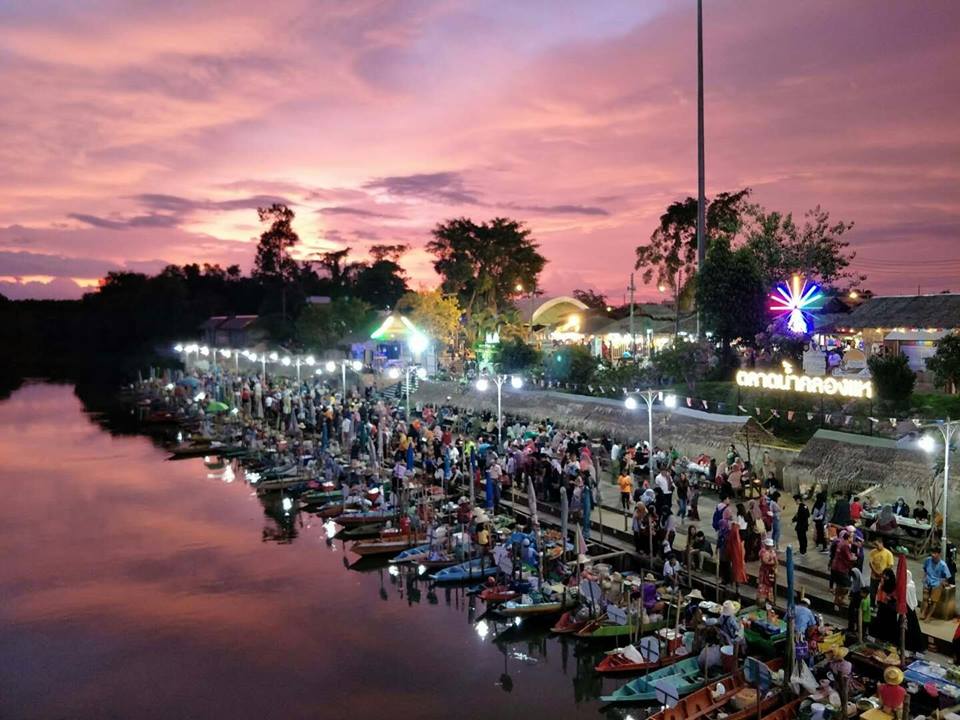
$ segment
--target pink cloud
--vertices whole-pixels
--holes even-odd
[[[435,223],[464,213],[478,219],[505,213],[527,221],[550,261],[542,282],[552,294],[590,285],[619,298],[640,244],[667,203],[696,191],[694,3],[604,3],[601,9],[574,3],[381,3],[319,4],[296,0],[275,3],[268,18],[255,2],[232,3],[227,19],[216,2],[195,3],[172,14],[143,7],[119,13],[113,1],[58,16],[32,9],[10,16],[0,47],[5,54],[7,91],[0,100],[0,162],[9,170],[0,181],[0,225],[22,229],[0,231],[0,247],[123,263],[156,259],[249,263],[258,226],[250,198],[281,197],[294,204],[305,253],[342,245],[402,241],[423,248]],[[959,103],[951,83],[960,33],[960,7],[891,2],[880,12],[864,0],[841,4],[821,0],[783,7],[752,1],[710,3],[705,9],[708,194],[751,185],[760,204],[798,214],[817,203],[858,226],[850,235],[871,285],[881,292],[908,292],[918,279],[947,288],[960,271],[957,158],[960,148],[953,126]],[[428,257],[419,249],[408,258],[415,282],[436,282]]]

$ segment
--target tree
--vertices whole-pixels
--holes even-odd
[[[489,222],[477,224],[467,218],[458,218],[437,225],[432,232],[433,238],[427,245],[428,251],[435,255],[434,268],[443,279],[441,289],[447,294],[456,294],[465,313],[466,324],[471,341],[476,338],[478,331],[473,322],[474,315],[483,309],[494,315],[511,307],[520,287],[535,292],[539,275],[547,261],[538,251],[538,244],[530,238],[530,231],[519,221],[498,217]]]
[[[575,289],[572,294],[574,298],[585,304],[589,308],[600,311],[605,311],[609,305],[605,295],[588,289]]]
[[[461,310],[455,296],[446,296],[439,290],[407,292],[396,304],[397,310],[405,314],[419,328],[438,343],[448,346],[454,345],[460,328]]]
[[[644,283],[649,284],[655,275],[658,285],[676,290],[681,272],[685,278],[691,277],[696,269],[697,247],[696,233],[697,217],[697,199],[688,196],[685,200],[672,203],[660,218],[660,223],[651,236],[649,244],[637,247],[635,269],[644,271],[641,276]],[[718,194],[709,204],[706,213],[706,227],[708,247],[715,239],[723,237],[730,238],[736,235],[742,225],[742,216],[747,206],[746,199],[752,191],[748,188],[732,193],[726,192]]]
[[[869,357],[867,364],[877,389],[877,393],[881,400],[897,408],[902,408],[908,406],[916,381],[916,374],[910,369],[908,358],[902,354],[877,354]]]
[[[960,386],[960,334],[951,333],[940,340],[935,354],[926,363],[927,370],[933,372],[937,387],[943,387],[949,392],[955,394]]]
[[[544,371],[547,378],[561,382],[584,386],[590,384],[598,367],[599,363],[587,347],[579,345],[568,345],[554,350],[544,357]]]
[[[409,290],[404,271],[395,260],[383,258],[375,260],[372,264],[360,264],[356,272],[351,289],[353,295],[369,303],[377,309],[386,309],[394,307],[400,298]]]
[[[762,274],[753,255],[744,248],[732,250],[728,239],[717,239],[711,246],[701,271],[697,276],[696,296],[706,330],[712,332],[721,344],[721,356],[724,368],[730,365],[730,344],[738,338],[751,344],[756,335],[764,328],[766,321],[765,303],[766,297],[766,288]]]
[[[540,359],[540,352],[533,346],[526,344],[520,337],[515,337],[506,342],[502,339],[497,351],[497,362],[502,372],[521,372],[537,365]]]
[[[275,203],[267,208],[258,208],[258,215],[261,223],[270,223],[269,228],[262,233],[258,245],[255,258],[253,276],[265,284],[279,290],[282,316],[285,321],[287,314],[287,296],[288,286],[299,278],[299,266],[290,254],[290,250],[299,243],[299,237],[292,227],[292,222],[295,216],[295,212],[283,204]]]
[[[754,204],[747,209],[748,222],[745,229],[745,246],[755,257],[764,274],[765,284],[769,287],[795,274],[826,284],[848,279],[862,282],[863,276],[855,276],[848,269],[856,253],[849,250],[850,242],[843,237],[853,227],[853,223],[839,221],[831,223],[829,213],[818,206],[805,213],[802,227],[795,223],[791,214],[784,215],[775,211],[769,212]]]
[[[708,362],[710,354],[709,349],[700,343],[677,340],[672,345],[657,351],[652,358],[652,363],[660,385],[683,382],[690,388],[694,388],[697,381],[703,378],[708,368]]]
[[[296,322],[296,328],[298,339],[304,346],[317,349],[325,349],[333,347],[343,338],[353,332],[363,330],[371,324],[375,318],[375,314],[370,304],[355,298],[335,298],[330,303],[306,305]]]

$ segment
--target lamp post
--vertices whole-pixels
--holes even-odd
[[[406,365],[404,369],[405,415],[408,422],[410,417],[410,376],[412,372],[416,373],[418,379],[423,380],[427,378],[427,371],[425,367],[414,365]],[[388,372],[388,376],[393,379],[399,379],[401,371],[397,368],[391,368]]]
[[[938,421],[925,427],[938,429],[944,440],[943,502],[942,516],[943,522],[941,537],[941,557],[946,558],[947,548],[947,512],[949,492],[949,472],[950,446],[954,435],[960,436],[960,421],[956,420],[951,421],[948,417],[947,421]],[[933,435],[923,435],[919,441],[920,448],[930,453],[934,452],[936,448],[936,442]]]
[[[502,385],[509,379],[511,386],[515,389],[520,389],[523,384],[522,377],[515,375],[510,375],[498,374],[492,378],[497,388],[497,419],[498,441],[498,454],[502,449]],[[480,377],[476,383],[476,388],[481,392],[485,392],[489,386],[489,380],[485,377]]]
[[[653,433],[652,410],[654,400],[661,399],[666,407],[671,408],[676,407],[676,396],[671,394],[664,396],[662,391],[648,389],[637,393],[646,403],[648,411],[648,440],[649,448],[648,463],[649,479],[652,487],[654,479],[653,444]],[[625,407],[629,410],[635,410],[638,406],[637,398],[632,395],[628,395],[625,400]]]
[[[315,359],[311,354],[302,359],[298,355],[295,359],[295,364],[297,373],[297,377],[298,385],[302,384],[301,383],[301,365],[304,364],[311,367],[315,364]]]
[[[358,360],[349,361],[343,358],[339,363],[341,368],[342,390],[342,401],[345,406],[346,402],[346,372],[348,364],[353,371],[358,373],[362,368],[362,363]],[[331,360],[326,363],[326,370],[331,373],[336,371],[337,363]]]

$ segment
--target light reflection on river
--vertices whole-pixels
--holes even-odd
[[[599,717],[596,699],[600,683],[587,671],[595,657],[579,656],[576,644],[525,627],[507,632],[515,642],[493,642],[496,627],[483,640],[470,621],[469,600],[458,590],[436,590],[393,577],[379,564],[366,564],[363,571],[346,569],[344,560],[355,560],[338,540],[328,544],[321,521],[307,515],[285,519],[280,508],[266,508],[242,481],[226,482],[197,460],[174,462],[148,437],[110,434],[102,421],[87,415],[70,385],[28,384],[0,404],[0,550],[0,718],[285,718],[476,718]]]

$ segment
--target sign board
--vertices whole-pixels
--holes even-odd
[[[608,619],[614,624],[623,626],[627,624],[627,615],[626,610],[610,603],[606,610]]]
[[[809,394],[858,398],[873,398],[872,381],[852,378],[817,377],[787,373],[746,370],[739,370],[736,375],[736,384],[741,387],[789,391]]]

